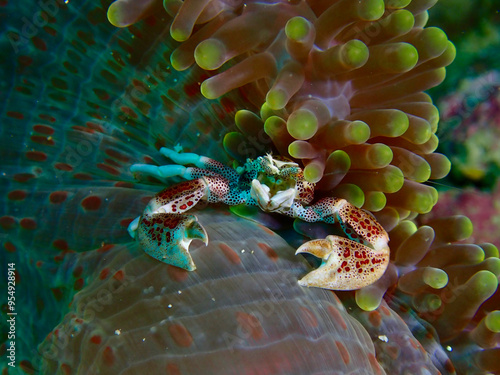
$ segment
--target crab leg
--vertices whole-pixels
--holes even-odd
[[[207,175],[206,171],[213,172],[225,178],[229,181],[238,181],[239,176],[237,172],[233,169],[217,161],[207,157],[198,155],[193,153],[179,153],[173,150],[164,147],[160,149],[160,153],[166,157],[170,159],[177,164],[183,165],[192,164],[201,169],[204,170],[205,175]]]
[[[323,259],[322,265],[317,269],[311,272],[299,281],[301,286],[317,287],[335,290],[351,290],[358,289],[371,284],[382,276],[389,262],[388,235],[381,225],[367,212],[352,205],[343,199],[325,198],[311,206],[304,208],[299,217],[309,221],[316,221],[321,220],[327,222],[339,221],[342,227],[349,238],[332,235],[328,236],[324,239],[310,241],[299,247],[296,253],[309,253]]]
[[[161,261],[190,271],[196,269],[195,265],[188,250],[191,240],[198,239],[208,243],[208,239],[205,229],[197,222],[197,218],[193,215],[182,214],[194,206],[201,200],[212,202],[219,202],[226,196],[228,187],[224,178],[207,176],[205,177],[180,183],[166,189],[154,196],[148,204],[143,214],[132,222],[128,228],[130,235],[139,241],[143,250],[151,256]]]

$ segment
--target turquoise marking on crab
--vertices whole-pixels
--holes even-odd
[[[212,159],[192,153],[181,153],[163,147],[159,152],[177,164],[160,166],[136,164],[130,168],[133,173],[138,172],[164,180],[170,177],[178,176],[188,180],[167,188],[155,195],[148,204],[143,213],[130,224],[128,230],[131,236],[139,241],[144,251],[160,261],[192,271],[197,269],[188,250],[191,240],[198,239],[208,243],[207,233],[194,215],[184,214],[199,202],[257,205],[264,211],[278,213],[310,222],[340,223],[348,238],[330,235],[324,239],[312,240],[300,246],[296,253],[309,253],[322,259],[322,265],[298,281],[300,285],[336,290],[354,290],[371,284],[382,276],[389,262],[388,235],[381,225],[367,212],[352,205],[343,199],[326,197],[309,206],[313,200],[315,184],[306,181],[301,168],[295,162],[268,155],[253,160],[248,159],[245,165],[236,170]]]

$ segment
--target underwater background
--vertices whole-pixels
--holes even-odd
[[[36,2],[2,0],[0,4],[1,210],[0,214],[2,331],[1,362],[3,374],[134,374],[139,373],[356,374],[483,374],[500,372],[499,258],[499,151],[499,10],[494,1],[462,1],[406,0],[250,2],[230,1],[125,1],[43,0]],[[157,151],[162,145],[202,154],[232,166],[268,152],[293,158],[304,166],[305,178],[318,183],[317,195],[342,197],[371,212],[390,234],[391,263],[382,280],[355,292],[336,292],[298,287],[296,281],[312,268],[294,250],[307,239],[321,237],[340,228],[312,225],[262,213],[250,207],[200,207],[197,215],[209,234],[209,247],[194,242],[191,251],[199,270],[191,274],[147,257],[128,236],[127,227],[164,183],[129,171],[133,163],[162,165],[169,162]],[[8,288],[9,277],[15,278],[15,292]]]

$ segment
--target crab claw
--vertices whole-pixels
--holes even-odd
[[[346,238],[333,235],[329,235],[323,240],[313,240],[305,243],[297,249],[296,254],[303,253],[309,253],[323,260],[321,266],[317,269],[312,271],[299,281],[299,285],[304,286],[335,290],[352,290],[359,289],[371,284],[380,278],[385,271],[389,262],[389,251],[388,247],[376,250],[364,245]]]
[[[203,241],[207,246],[208,242],[208,237],[205,230],[194,215],[157,213],[155,214],[146,214],[141,217],[137,226],[135,236],[139,242],[143,250],[149,255],[165,263],[191,271],[197,269],[188,250],[191,241],[197,239]]]

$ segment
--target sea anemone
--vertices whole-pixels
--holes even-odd
[[[224,138],[224,147],[237,161],[271,150],[301,161],[308,181],[319,182],[318,187],[326,194],[344,197],[354,204],[385,216],[405,218],[414,213],[428,212],[437,201],[435,189],[423,183],[430,178],[439,179],[448,173],[451,164],[445,156],[434,152],[438,144],[436,136],[438,113],[430,98],[422,92],[440,83],[445,77],[444,67],[452,62],[455,56],[455,48],[441,30],[434,27],[424,28],[432,1],[389,1],[376,0],[360,2],[344,1],[320,2],[230,2],[214,1],[201,3],[165,1],[165,9],[174,19],[170,27],[171,37],[181,43],[170,55],[171,67],[182,71],[196,64],[210,75],[200,86],[201,93],[208,99],[220,98],[232,90],[243,88],[247,99],[256,105],[258,111],[240,110],[236,115],[237,132],[228,132]],[[119,0],[113,3],[108,12],[109,21],[118,26],[127,26],[142,18],[158,6],[157,2],[143,2],[140,12],[136,3]]]

